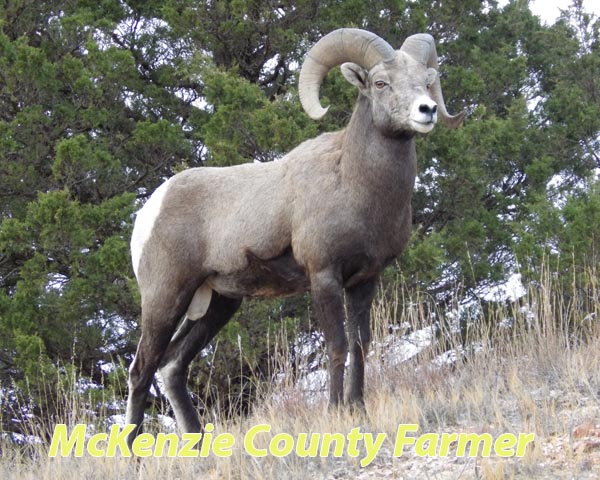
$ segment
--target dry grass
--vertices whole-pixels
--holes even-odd
[[[463,357],[456,342],[457,361],[440,365],[432,361],[442,352],[435,345],[403,363],[392,362],[386,352],[390,347],[388,318],[403,318],[416,326],[431,323],[424,315],[421,302],[406,302],[381,298],[374,307],[375,339],[367,370],[367,416],[344,411],[328,414],[324,395],[304,392],[285,381],[262,393],[264,400],[248,418],[229,423],[215,419],[215,434],[226,432],[235,436],[235,446],[229,458],[149,458],[141,459],[81,457],[51,458],[47,456],[48,446],[37,445],[24,450],[5,446],[0,464],[0,478],[51,480],[59,478],[158,478],[307,479],[384,478],[407,479],[591,479],[600,476],[600,352],[598,346],[600,303],[595,287],[589,290],[593,297],[586,310],[564,303],[561,296],[552,294],[554,286],[545,278],[544,287],[530,291],[520,304],[530,306],[526,312],[519,306],[499,307],[487,314],[487,321],[476,327],[477,348]],[[420,432],[490,433],[495,437],[502,433],[535,433],[535,440],[523,458],[499,458],[420,457],[408,448],[400,458],[392,456],[398,424],[419,423]],[[296,441],[300,432],[315,433],[338,432],[346,436],[354,428],[375,434],[386,433],[386,440],[371,464],[363,468],[360,463],[366,452],[360,442],[358,457],[351,456],[345,447],[342,457],[302,458],[293,452],[282,458],[270,455],[260,458],[251,456],[242,448],[245,435],[253,426],[269,423],[272,430],[257,437],[256,446],[265,447],[274,435],[285,431]],[[511,329],[491,326],[511,317],[515,326]],[[76,416],[69,423],[86,422],[85,416]]]

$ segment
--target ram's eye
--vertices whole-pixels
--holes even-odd
[[[387,84],[387,83],[381,80],[379,80],[374,83],[374,84],[377,89],[381,89],[385,87]]]

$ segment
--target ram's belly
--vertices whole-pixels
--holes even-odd
[[[239,271],[224,274],[218,273],[208,278],[207,282],[212,289],[226,296],[239,297],[263,297],[293,295],[309,291],[309,281],[305,271],[294,259],[292,251],[289,247],[281,255],[274,258],[264,260],[257,257],[250,252],[246,252],[247,265]]]

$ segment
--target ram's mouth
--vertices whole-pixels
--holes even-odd
[[[437,122],[433,119],[427,121],[412,120],[412,125],[414,130],[419,133],[429,133],[434,127],[436,123]]]

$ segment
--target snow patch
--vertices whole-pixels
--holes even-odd
[[[377,347],[385,352],[385,356],[384,360],[386,364],[394,366],[402,363],[414,357],[424,350],[432,345],[435,340],[437,328],[435,324],[416,331],[402,337],[392,334],[387,335],[384,339]]]

